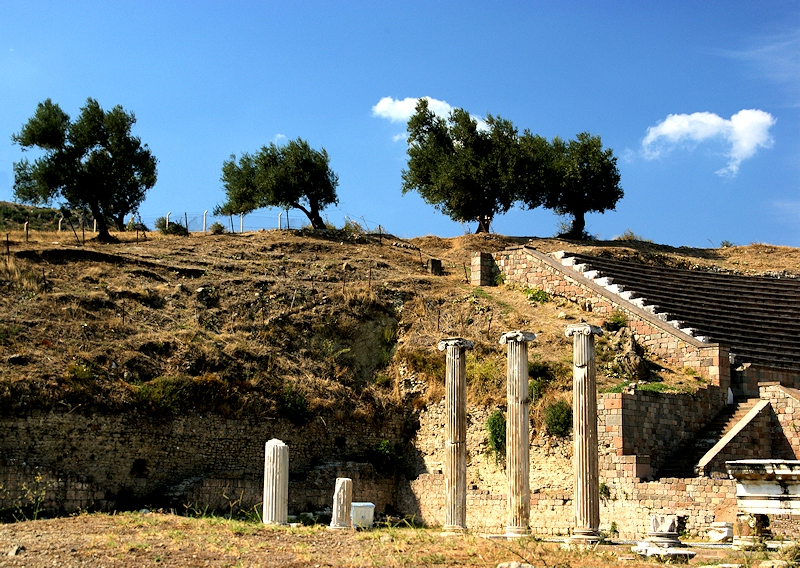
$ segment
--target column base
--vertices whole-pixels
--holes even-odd
[[[333,531],[340,530],[351,530],[354,528],[352,527],[353,526],[341,524],[343,525],[334,525],[332,524],[327,527],[328,530],[335,530]]]
[[[522,538],[530,536],[530,531],[528,527],[507,526],[505,532],[503,536],[510,539],[513,538]]]
[[[583,529],[574,531],[573,535],[565,541],[564,546],[570,548],[580,548],[593,547],[599,543],[601,539],[598,531],[594,531],[590,529]]]
[[[467,528],[463,526],[451,525],[445,525],[442,531],[441,536],[453,536],[462,535],[467,533]]]

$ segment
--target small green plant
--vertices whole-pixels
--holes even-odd
[[[505,282],[505,276],[503,273],[499,273],[495,275],[494,280],[494,284],[497,286],[502,286]]]
[[[652,382],[650,383],[641,384],[637,386],[637,390],[651,392],[676,392],[681,390],[677,388],[660,382]]]
[[[612,536],[618,536],[619,532],[617,523],[613,520],[612,522],[609,529],[609,534]]]
[[[627,326],[628,321],[627,316],[624,311],[618,310],[614,310],[609,317],[604,323],[604,327],[609,331],[613,332],[617,331],[622,328]]]
[[[684,367],[682,370],[685,375],[692,377],[697,377],[699,374],[696,370],[691,367]]]
[[[213,235],[220,235],[226,233],[225,226],[218,222],[213,222],[209,227],[208,231]]]
[[[488,445],[495,458],[495,462],[498,463],[505,458],[506,452],[506,418],[504,414],[501,410],[497,409],[488,418],[486,424],[486,428],[488,432]]]
[[[572,425],[572,409],[570,404],[564,400],[560,400],[550,405],[545,409],[544,416],[544,422],[548,433],[553,436],[559,437],[563,437],[567,435]]]
[[[728,240],[722,240],[720,244],[720,248],[727,248],[736,247],[735,243],[732,242]]]
[[[371,457],[370,461],[379,473],[395,473],[402,468],[402,463],[403,457],[400,453],[396,444],[386,439],[379,442],[371,453]]]
[[[523,291],[528,301],[532,303],[538,303],[542,304],[548,302],[550,298],[549,294],[546,291],[539,289],[524,288]]]
[[[611,498],[611,494],[610,489],[606,483],[602,482],[599,485],[599,496],[602,501],[606,501]],[[614,530],[610,532],[615,532]]]
[[[530,379],[528,385],[528,396],[530,403],[534,403],[541,399],[544,394],[546,390],[546,382],[539,379]]]

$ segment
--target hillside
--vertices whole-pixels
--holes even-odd
[[[476,349],[468,355],[468,371],[471,401],[490,406],[504,402],[505,352],[497,341],[503,331],[528,328],[540,335],[532,350],[532,375],[541,399],[568,397],[572,345],[562,332],[567,322],[582,319],[600,325],[603,321],[562,300],[531,301],[523,291],[504,286],[477,289],[467,284],[466,276],[473,251],[494,251],[530,240],[492,235],[470,235],[449,239],[425,237],[404,241],[391,237],[347,232],[266,231],[257,233],[168,237],[151,234],[142,242],[125,233],[118,244],[77,246],[71,233],[32,233],[27,243],[22,232],[9,235],[10,254],[0,265],[0,413],[8,415],[41,410],[112,413],[132,409],[159,415],[212,411],[228,416],[278,414],[298,420],[319,412],[362,413],[366,418],[386,407],[400,405],[418,409],[443,395],[444,357],[435,347],[439,338],[458,335],[476,340]],[[534,246],[545,252],[565,249],[668,266],[758,274],[798,274],[800,250],[764,245],[718,249],[673,248],[637,241],[571,243],[554,239],[533,239]],[[600,387],[607,388],[621,381],[619,373],[607,372],[618,348],[612,337],[600,342]],[[652,378],[681,389],[696,388],[695,379],[651,361]],[[431,275],[425,267],[430,258],[442,259],[445,274]]]

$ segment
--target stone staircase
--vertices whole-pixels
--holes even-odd
[[[737,398],[732,405],[727,406],[708,424],[692,438],[683,443],[666,462],[665,466],[658,471],[658,478],[689,478],[698,476],[696,467],[705,454],[712,448],[739,422],[753,409],[760,399],[756,398]]]
[[[689,270],[652,266],[634,262],[564,252],[558,254],[562,264],[571,267],[610,291],[648,311],[677,328],[703,341],[724,343],[729,346],[737,364],[749,362],[769,367],[795,371],[800,369],[800,279],[787,278],[752,277],[696,270]]]

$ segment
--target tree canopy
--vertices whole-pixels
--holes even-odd
[[[419,99],[415,113],[408,121],[408,167],[402,173],[402,192],[416,191],[429,204],[459,222],[478,221],[477,232],[489,231],[494,216],[507,212],[517,202],[530,209],[545,206],[562,215],[571,214],[574,220],[567,236],[578,238],[584,235],[585,213],[592,211],[601,212],[613,208],[623,194],[616,162],[611,150],[602,150],[601,138],[584,133],[565,144],[558,136],[552,142],[525,129],[521,136],[510,121],[489,114],[483,128],[464,109],[454,109],[446,120],[430,111],[427,99]]]
[[[44,204],[60,197],[70,209],[89,209],[97,223],[99,240],[110,240],[109,223],[113,223],[119,230],[124,230],[124,217],[137,209],[143,200],[147,191],[155,185],[157,176],[156,166],[157,161],[145,143],[130,133],[136,117],[118,105],[109,111],[104,111],[96,100],[89,98],[74,123],[60,107],[49,99],[38,105],[35,113],[17,134],[12,135],[12,141],[21,146],[23,151],[33,148],[40,148],[44,153],[32,163],[25,158],[14,164],[14,195],[21,201],[36,204]]]
[[[402,192],[417,191],[424,200],[457,222],[478,221],[478,232],[488,232],[494,216],[507,212],[516,200],[519,187],[527,187],[532,194],[537,181],[535,165],[530,162],[534,154],[526,152],[527,146],[523,146],[516,129],[510,121],[489,115],[486,120],[486,128],[480,128],[477,121],[462,109],[454,109],[446,120],[436,115],[430,110],[426,99],[419,99],[415,113],[408,122],[408,168],[402,172]],[[527,131],[523,137],[531,137]]]
[[[552,145],[556,148],[557,169],[561,171],[560,182],[548,193],[544,206],[561,215],[571,215],[573,219],[570,229],[564,237],[580,239],[585,235],[585,213],[590,212],[603,212],[614,209],[618,200],[625,194],[619,184],[621,178],[611,149],[603,149],[600,137],[585,132],[577,135],[577,140],[571,140],[565,145],[557,138]]]
[[[318,151],[311,148],[306,140],[299,139],[288,142],[284,147],[271,143],[254,154],[244,153],[238,159],[233,155],[223,163],[221,180],[226,194],[226,201],[215,209],[215,214],[235,214],[246,213],[264,207],[297,208],[308,217],[313,228],[322,229],[326,227],[320,213],[325,207],[339,203],[336,193],[339,178],[330,168],[328,155],[324,148]]]

